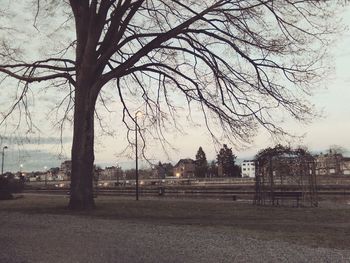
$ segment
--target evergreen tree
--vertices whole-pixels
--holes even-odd
[[[232,153],[232,149],[227,147],[226,143],[225,145],[224,143],[223,148],[221,148],[218,155],[217,156],[217,162],[220,170],[221,168],[222,172],[222,176],[236,176],[235,171],[236,171],[235,166],[235,162],[236,156]]]
[[[208,171],[209,176],[212,177],[217,177],[218,175],[218,168],[215,161],[212,161],[209,166]]]
[[[196,155],[195,164],[195,173],[196,177],[205,177],[208,171],[208,163],[206,157],[206,155],[202,148],[203,147],[199,147],[199,148]]]

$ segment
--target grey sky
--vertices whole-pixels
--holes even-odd
[[[335,144],[350,150],[350,124],[348,120],[350,115],[350,76],[349,72],[350,66],[350,33],[346,32],[338,37],[331,47],[331,58],[330,65],[334,64],[334,72],[329,76],[325,76],[324,81],[315,92],[311,100],[322,113],[322,117],[315,119],[310,125],[303,125],[287,120],[284,125],[292,133],[305,136],[289,142],[293,145],[305,145],[315,151],[322,151]],[[29,141],[13,139],[9,140],[4,137],[0,145],[6,145],[10,148],[6,152],[6,161],[5,170],[16,170],[22,163],[25,170],[39,170],[46,166],[58,166],[62,160],[69,158],[71,138],[71,128],[68,124],[65,131],[63,144],[60,145],[58,128],[52,128],[54,114],[49,114],[48,109],[54,104],[47,99],[45,92],[41,89],[34,108],[34,116],[40,119],[38,123],[41,131],[40,140],[38,136]],[[154,161],[171,161],[175,163],[181,158],[194,157],[200,145],[204,148],[208,159],[214,159],[217,148],[213,144],[205,128],[188,123],[184,123],[183,128],[186,134],[169,134],[168,139],[177,150],[168,149],[169,157],[164,154],[157,141],[148,141],[148,149],[149,157]],[[125,156],[119,155],[127,145],[124,128],[119,129],[122,125],[117,113],[106,118],[106,122],[112,125],[115,130],[115,136],[97,136],[95,150],[96,164],[112,165],[118,163],[127,165],[127,161],[133,161]],[[252,157],[258,150],[275,144],[266,132],[261,130],[250,147],[244,150],[240,149],[234,150],[239,158]],[[350,27],[350,9],[348,6],[343,13],[344,22]],[[53,44],[51,40],[56,39],[53,35],[50,41],[41,44],[42,48],[48,43]],[[5,98],[2,93],[0,103],[4,103]],[[25,19],[31,19],[32,15],[28,14]],[[25,43],[30,43],[30,39],[24,39]],[[20,136],[16,134],[13,138]],[[28,22],[28,27],[32,26]],[[9,136],[7,132],[4,136]]]

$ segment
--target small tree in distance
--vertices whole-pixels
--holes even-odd
[[[201,146],[199,148],[196,154],[195,165],[195,173],[196,177],[206,177],[208,170],[208,163],[206,157],[206,155]]]
[[[240,175],[238,174],[237,173],[237,169],[235,165],[235,161],[236,157],[232,152],[232,148],[228,148],[226,144],[224,144],[222,148],[220,150],[218,155],[217,156],[217,160],[219,172],[219,176],[237,177]]]

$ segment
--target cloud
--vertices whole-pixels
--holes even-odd
[[[62,139],[58,137],[43,137],[37,136],[39,137],[27,136],[0,136],[0,144],[8,144],[27,145],[31,145],[38,144],[36,145],[44,144],[51,145],[71,143],[72,139],[69,137],[63,137]]]
[[[65,160],[70,158],[62,157],[57,154],[44,150],[13,150],[9,149],[5,151],[4,172],[7,171],[16,172],[20,170],[28,172],[33,171],[43,171],[45,167],[50,168],[55,167],[59,167],[61,163]],[[21,169],[21,163],[23,167]]]

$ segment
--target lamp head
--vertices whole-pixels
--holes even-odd
[[[142,117],[143,116],[143,112],[139,110],[135,113],[135,117]]]

